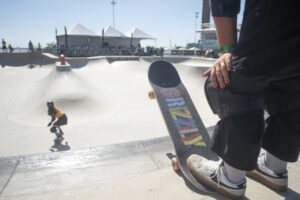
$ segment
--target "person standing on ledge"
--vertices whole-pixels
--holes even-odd
[[[9,53],[13,53],[14,49],[11,45],[11,44],[8,45]]]
[[[205,159],[204,157],[193,155],[187,159],[188,165],[192,173],[202,182],[212,187],[221,194],[235,198],[243,198],[246,190],[246,175],[253,177],[258,181],[277,191],[285,191],[288,186],[288,179],[287,162],[297,162],[300,149],[300,60],[299,52],[300,40],[300,17],[299,13],[300,1],[294,0],[279,1],[263,0],[246,0],[241,30],[239,39],[237,42],[237,15],[240,9],[240,0],[211,0],[211,9],[216,28],[219,49],[219,57],[210,69],[202,75],[208,78],[205,84],[205,89],[207,100],[213,112],[218,115],[220,119],[216,125],[211,142],[211,149],[222,159],[218,162]],[[268,119],[264,119],[264,110],[268,112]],[[266,152],[259,156],[262,147]]]
[[[56,140],[62,141],[64,139],[63,136],[64,134],[60,126],[65,125],[67,124],[68,120],[66,114],[59,109],[58,107],[54,106],[54,102],[53,101],[49,101],[47,102],[48,112],[48,116],[49,114],[52,118],[50,122],[48,123],[48,127],[52,125],[53,122],[53,126],[51,127],[50,132],[54,133],[56,136]],[[57,119],[57,120],[55,123],[54,121]]]
[[[2,41],[2,47],[3,53],[7,50],[6,43],[6,42],[3,38]]]
[[[33,45],[31,39],[28,44],[29,51],[30,53],[34,53],[34,50]]]

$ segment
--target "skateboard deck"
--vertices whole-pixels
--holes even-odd
[[[198,154],[207,158],[216,159],[217,157],[208,147],[210,141],[210,137],[193,103],[186,89],[181,80],[177,71],[173,65],[165,61],[159,60],[161,61],[156,61],[151,64],[148,73],[148,77],[154,92],[154,95],[158,103],[175,150],[176,158],[172,163],[176,165],[179,164],[179,167],[184,176],[198,189],[204,192],[211,193],[215,193],[215,190],[199,182],[192,174],[188,168],[187,163],[187,158],[192,154]],[[175,165],[174,170],[177,170]]]

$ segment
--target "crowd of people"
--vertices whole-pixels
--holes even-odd
[[[6,52],[7,50],[6,42],[3,38],[2,41],[2,48],[3,52]],[[9,53],[11,53],[15,50],[14,49],[11,45],[10,43],[8,46]]]
[[[13,53],[15,50],[10,43],[7,47],[7,43],[5,39],[2,39],[2,52],[5,53]],[[28,44],[28,49],[27,51],[31,53],[37,52],[41,52],[42,50],[41,44],[39,42],[36,50],[37,51],[35,51],[32,41],[30,40]]]

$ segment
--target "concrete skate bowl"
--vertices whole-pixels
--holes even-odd
[[[75,123],[79,125],[88,121],[98,120],[107,117],[116,111],[118,104],[114,96],[107,87],[101,86],[96,88],[89,84],[85,79],[88,79],[73,71],[64,72],[60,72],[53,68],[47,76],[31,81],[23,90],[19,96],[15,104],[8,114],[7,119],[16,123],[29,126],[39,126],[44,124],[48,120],[45,114],[47,113],[46,102],[50,100],[55,102],[59,107],[71,117],[70,124]]]
[[[104,130],[108,133],[119,132],[129,133],[136,132],[145,132],[145,128],[149,131],[157,132],[157,118],[161,118],[156,102],[149,100],[147,94],[151,88],[149,83],[147,74],[150,63],[156,59],[145,59],[126,61],[115,61],[110,63],[103,57],[98,57],[82,61],[78,59],[79,64],[69,72],[61,72],[56,70],[55,66],[48,68],[49,72],[45,75],[41,77],[33,77],[31,81],[24,87],[12,107],[6,115],[6,118],[13,123],[27,126],[38,127],[44,126],[51,119],[47,115],[47,111],[46,102],[51,100],[67,114],[69,120],[68,127],[76,126],[87,127],[82,125],[89,124],[90,132],[95,132],[99,130]],[[205,79],[200,77],[204,70],[206,70],[207,61],[185,59],[180,62],[176,59],[175,67],[177,68],[181,77],[195,102],[201,102],[195,106],[201,110],[207,109],[207,104],[204,97],[203,88]],[[186,62],[193,62],[198,63],[198,67],[185,65]],[[72,68],[76,64],[76,60],[73,60]],[[172,58],[168,60],[172,62]]]

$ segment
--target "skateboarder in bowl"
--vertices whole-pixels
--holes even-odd
[[[54,133],[56,135],[56,139],[55,140],[61,141],[65,138],[63,138],[63,134],[64,134],[60,126],[65,125],[66,125],[68,120],[66,114],[60,110],[57,106],[54,106],[54,102],[53,101],[49,101],[47,102],[48,112],[48,116],[49,114],[52,118],[50,122],[49,121],[48,126],[51,126],[53,122],[53,126],[51,127],[50,132]],[[58,119],[57,120],[57,121],[54,120]]]
[[[222,159],[218,162],[207,160],[200,156],[193,155],[188,158],[188,164],[191,171],[199,180],[209,185],[222,194],[235,198],[241,198],[245,195],[246,187],[245,173],[277,191],[285,191],[288,186],[288,179],[287,162],[297,162],[300,149],[300,59],[298,54],[300,43],[299,31],[300,31],[298,10],[300,2],[296,0],[278,1],[252,1],[246,0],[242,26],[238,42],[236,27],[237,15],[240,9],[240,0],[211,0],[211,10],[216,27],[220,56],[209,70],[202,75],[208,78],[205,85],[206,97],[214,113],[219,115],[220,120],[216,125],[211,143],[212,149]],[[269,116],[265,121],[264,110],[268,112]],[[261,148],[265,148],[265,153],[259,156]]]

